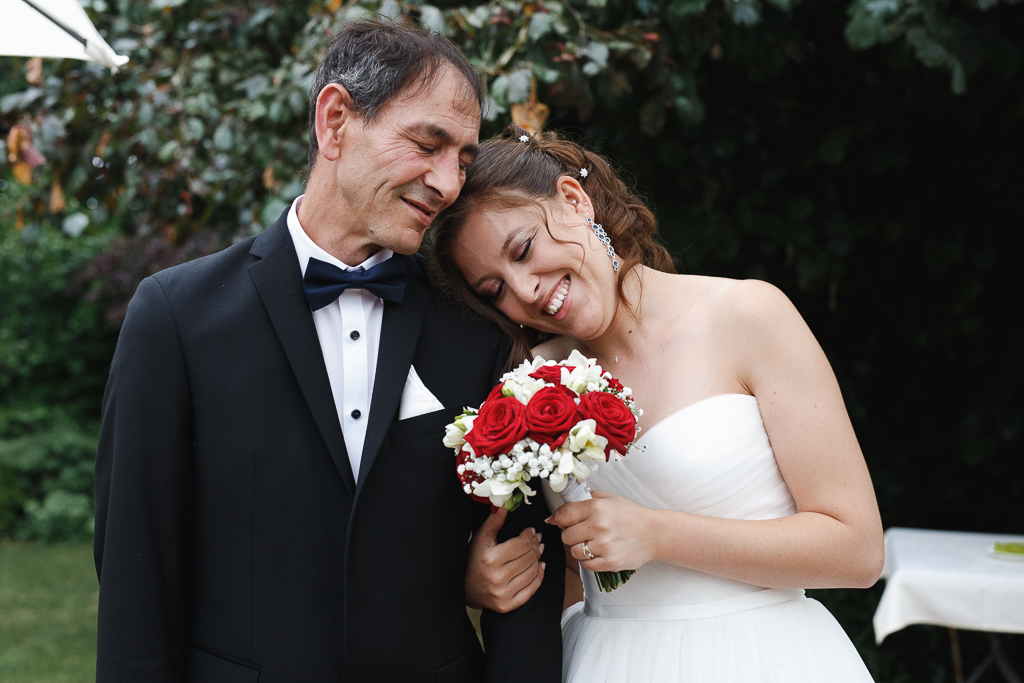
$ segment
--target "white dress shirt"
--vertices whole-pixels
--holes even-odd
[[[353,474],[357,482],[374,383],[384,305],[384,301],[365,289],[346,289],[336,301],[314,312],[313,317],[323,355]],[[297,253],[301,270],[304,276],[310,258],[316,258],[345,270],[357,267],[346,264],[325,251],[310,238],[299,222],[297,211],[303,197],[299,196],[292,204],[287,217],[287,225]],[[393,256],[392,250],[382,249],[358,266],[368,269]]]

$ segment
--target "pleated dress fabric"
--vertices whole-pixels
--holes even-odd
[[[659,562],[644,564],[626,584],[608,594],[599,590],[592,571],[582,571],[586,599],[563,613],[563,681],[574,683],[871,683],[872,679],[847,635],[829,612],[800,589],[768,589]],[[796,506],[778,468],[755,397],[739,394],[725,394],[705,399],[668,416],[642,434],[629,456],[603,465],[587,480],[590,488],[617,494],[651,509],[673,509],[703,516],[750,520],[776,519],[796,513]]]

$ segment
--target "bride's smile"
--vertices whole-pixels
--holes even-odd
[[[482,209],[469,215],[457,241],[452,246],[452,254],[464,277],[476,293],[516,323],[546,332],[565,335],[578,339],[594,339],[606,333],[617,313],[616,274],[601,242],[587,223],[589,199],[575,180],[563,178],[555,197],[501,211]]]

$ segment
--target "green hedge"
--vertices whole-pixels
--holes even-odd
[[[0,385],[4,400],[0,401],[0,535],[57,540],[77,540],[92,536],[92,470],[97,434],[97,414],[116,329],[107,318],[108,302],[95,298],[99,286],[90,282],[90,269],[109,242],[107,237],[71,237],[48,225],[34,224],[19,231],[7,229],[0,233]]]

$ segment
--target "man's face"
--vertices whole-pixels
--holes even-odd
[[[365,125],[362,117],[355,117],[343,126],[339,162],[331,165],[337,197],[347,214],[341,218],[355,233],[351,236],[367,245],[378,245],[406,255],[414,253],[419,247],[426,230],[435,216],[455,200],[465,180],[465,169],[476,154],[480,116],[479,108],[462,76],[452,69],[445,69],[427,88],[412,86],[411,94],[402,94],[386,107],[375,121]]]

